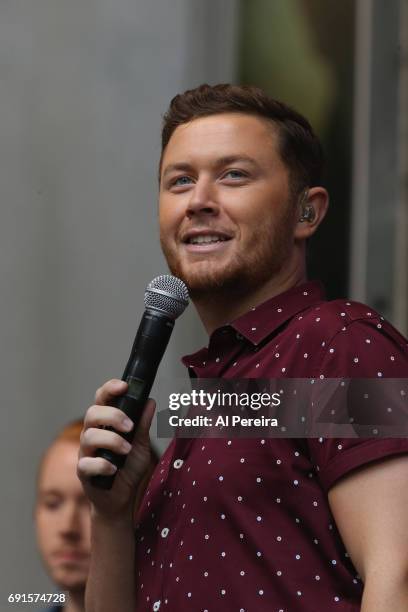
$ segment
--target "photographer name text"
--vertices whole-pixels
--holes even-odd
[[[197,415],[193,417],[181,417],[177,415],[171,415],[169,418],[169,424],[173,427],[258,427],[278,427],[278,420],[274,418],[262,417],[242,417],[238,415],[220,415],[215,419],[205,415]]]

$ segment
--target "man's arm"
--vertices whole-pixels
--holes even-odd
[[[96,404],[88,409],[81,438],[78,466],[78,474],[91,504],[91,526],[92,532],[91,561],[86,592],[86,612],[111,612],[115,610],[135,610],[135,572],[134,511],[138,498],[137,493],[151,464],[151,452],[149,436],[149,430],[154,411],[154,402],[149,401],[145,408],[131,446],[126,443],[122,437],[113,431],[100,428],[105,425],[119,431],[126,431],[126,415],[118,409],[109,405],[113,397],[126,391],[126,383],[116,380],[107,383],[96,392]],[[94,456],[97,448],[106,448],[118,453],[127,455],[126,463],[118,472],[111,490],[98,489],[91,484],[90,476],[112,474],[116,469],[106,459]]]
[[[408,456],[404,455],[379,461],[362,468],[346,476],[333,486],[328,495],[330,506],[342,538],[352,560],[364,583],[364,589],[361,612],[407,612],[408,608]]]
[[[91,560],[85,599],[87,612],[106,612],[114,610],[135,610],[135,570],[134,557],[135,553],[134,532],[131,517],[122,517],[113,521],[97,515],[93,511],[92,518]]]

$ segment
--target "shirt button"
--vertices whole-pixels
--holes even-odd
[[[167,528],[163,528],[161,532],[161,536],[164,538],[167,537],[167,536],[169,532],[169,528],[165,527]]]
[[[184,462],[182,459],[176,459],[173,464],[173,467],[176,469],[180,469],[182,466]]]
[[[159,600],[155,602],[153,606],[153,611],[157,612],[160,608],[161,604],[161,601]]]

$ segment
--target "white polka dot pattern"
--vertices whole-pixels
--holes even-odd
[[[137,611],[146,612],[157,605],[166,610],[266,612],[316,612],[316,601],[324,612],[345,609],[357,612],[360,608],[362,584],[341,541],[327,502],[327,490],[345,472],[380,457],[376,439],[361,444],[359,439],[236,439],[173,440],[154,473],[138,516],[139,527],[136,531]],[[219,377],[358,378],[407,377],[407,345],[405,340],[372,310],[363,305],[345,301],[325,302],[317,284],[307,283],[256,307],[231,325],[213,333],[208,347],[184,359],[198,376],[213,378]],[[382,441],[381,453],[408,452],[408,441]]]

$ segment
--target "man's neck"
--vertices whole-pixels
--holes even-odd
[[[272,278],[262,285],[251,291],[244,293],[238,287],[236,291],[223,292],[223,291],[213,292],[193,298],[194,304],[208,334],[210,335],[216,329],[221,326],[229,323],[243,315],[251,309],[268,300],[306,281],[306,275],[305,270],[296,270],[291,273],[282,274],[277,278]]]
[[[83,590],[73,591],[68,592],[67,598],[67,602],[63,608],[63,612],[85,612],[85,605],[84,601],[85,591],[83,588]]]

